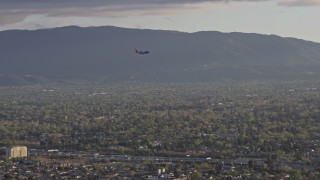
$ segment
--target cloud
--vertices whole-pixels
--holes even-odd
[[[4,9],[13,8],[33,9],[36,8],[40,9],[41,8],[71,8],[69,7],[75,8],[88,7],[86,8],[106,6],[111,7],[122,7],[123,9],[140,8],[153,7],[157,7],[169,5],[197,4],[198,3],[210,2],[226,3],[234,1],[250,1],[254,2],[263,1],[268,1],[266,0],[89,0],[53,0],[55,1],[49,0],[0,0],[0,8]]]
[[[281,5],[292,7],[299,6],[319,6],[320,4],[320,0],[282,0],[278,3]]]
[[[37,15],[44,15],[47,17],[113,17],[123,17],[135,15],[139,13],[150,14],[154,13],[158,15],[163,11],[163,13],[168,13],[171,9],[173,13],[176,9],[190,9],[188,5],[192,4],[192,8],[196,8],[198,3],[211,2],[228,2],[231,0],[159,0],[53,0],[0,0],[0,26],[21,22],[30,16]]]
[[[235,2],[253,2],[274,1],[285,6],[295,6],[318,5],[320,0],[0,0],[0,29],[10,29],[10,27],[39,27],[41,23],[48,24],[49,22],[44,21],[54,21],[50,24],[59,24],[63,25],[68,23],[59,21],[69,18],[69,19],[78,17],[87,18],[114,18],[138,16],[146,15],[153,16],[151,15],[157,16],[180,13],[184,11],[205,8],[209,8],[213,6]]]
[[[3,19],[13,16],[17,17],[17,15],[21,17],[34,14],[45,14],[49,16],[86,16],[109,15],[115,15],[117,16],[121,14],[126,15],[133,11],[146,11],[162,9],[172,9],[193,7],[194,9],[198,4],[205,3],[225,3],[247,1],[245,2],[250,2],[269,1],[267,0],[53,0],[0,0],[0,15],[2,15],[2,22],[9,22]],[[18,18],[12,18],[17,20]]]

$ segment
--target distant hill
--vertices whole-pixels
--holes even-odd
[[[292,38],[283,38],[278,36],[242,33],[203,32],[189,33],[170,31],[131,29],[112,27],[92,27],[84,28],[73,26],[66,27],[31,31],[25,30],[13,30],[0,32],[0,84],[20,84],[39,83],[51,81],[80,80],[107,82],[130,81],[157,82],[204,82],[228,79],[237,80],[245,80],[278,79],[283,80],[302,79],[320,79],[320,44]],[[150,54],[140,55],[134,53],[134,48],[150,51]]]

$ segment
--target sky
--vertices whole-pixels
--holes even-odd
[[[0,0],[0,31],[15,29],[37,29],[59,27],[73,25],[84,27],[93,26],[106,26],[108,25],[121,27],[145,29],[175,30],[185,32],[210,31],[233,32],[240,32],[266,34],[273,34],[285,37],[293,37],[318,42],[320,42],[320,0]]]

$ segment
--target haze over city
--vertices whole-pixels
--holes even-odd
[[[72,25],[87,27],[88,26],[102,26],[109,25],[123,27],[145,29],[153,29],[174,30],[186,32],[207,31],[238,32],[246,32],[264,34],[273,34],[286,37],[291,37],[320,42],[320,23],[317,23],[317,17],[320,17],[320,0],[182,0],[174,0],[170,1],[166,0],[119,0],[115,1],[111,0],[94,0],[88,1],[82,0],[76,1],[60,0],[56,1],[30,0],[26,1],[22,0],[11,1],[7,0],[0,0],[0,30],[21,29],[37,29],[58,27]]]
[[[0,179],[139,179],[143,180],[260,179],[320,179],[320,22],[320,0],[0,0]]]

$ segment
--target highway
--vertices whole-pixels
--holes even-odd
[[[150,161],[161,162],[215,162],[226,163],[241,164],[245,165],[249,163],[249,161],[254,161],[258,164],[263,164],[266,160],[267,159],[255,158],[247,158],[227,159],[213,159],[209,157],[205,158],[191,157],[173,157],[153,156],[141,156],[121,155],[103,155],[95,154],[93,155],[79,155],[80,158],[86,158],[101,159],[105,159],[114,161],[127,162],[131,161],[132,162]]]
[[[266,158],[236,158],[232,159],[228,158],[222,159],[214,159],[210,157],[205,158],[195,157],[185,156],[187,157],[174,157],[152,156],[143,156],[121,155],[100,155],[99,153],[91,154],[87,154],[78,152],[78,153],[63,152],[49,153],[42,150],[36,150],[34,151],[29,151],[31,155],[39,156],[38,155],[50,156],[50,154],[54,154],[58,156],[63,156],[83,158],[102,160],[108,160],[118,162],[135,162],[152,161],[156,163],[171,162],[194,162],[198,163],[207,162],[212,162],[224,164],[231,164],[239,166],[248,165],[250,161],[254,161],[256,165],[262,165],[266,162]],[[280,162],[274,161],[274,166],[288,166],[299,169],[314,169],[316,168],[313,164],[308,164],[292,162]]]

